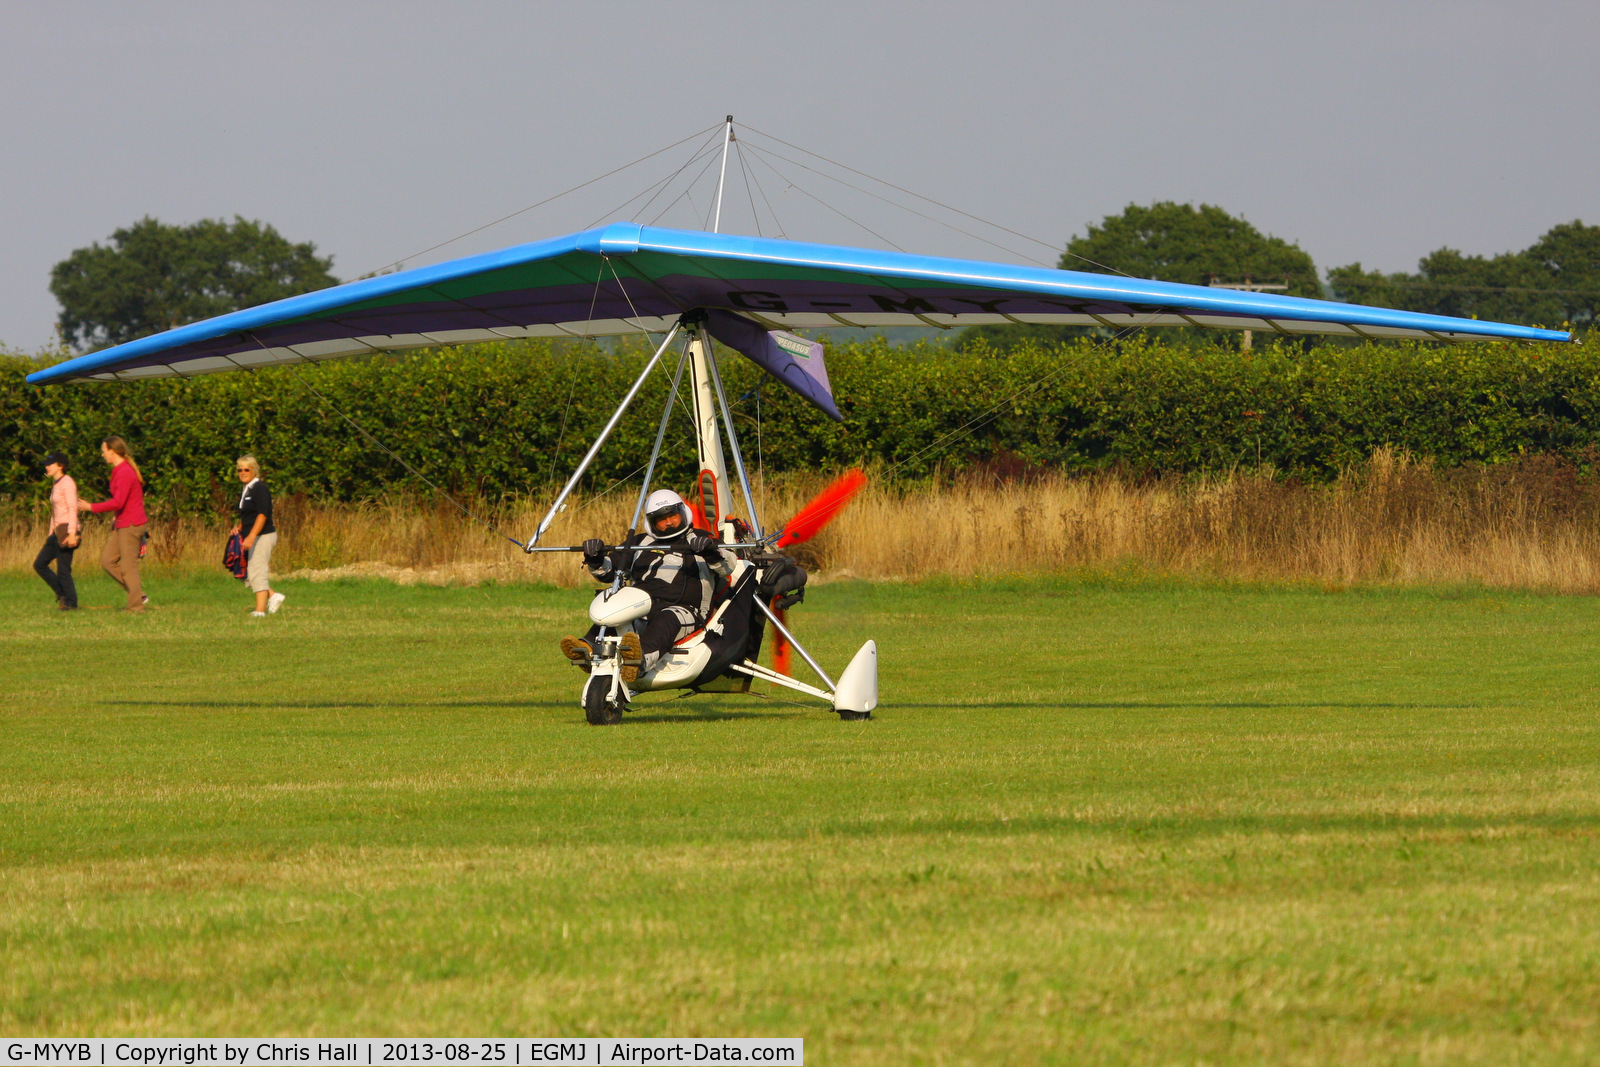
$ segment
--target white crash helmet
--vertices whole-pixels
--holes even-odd
[[[689,508],[678,493],[668,490],[657,490],[648,497],[645,509],[645,518],[650,535],[658,539],[671,539],[684,535],[691,527],[691,516]],[[673,515],[680,517],[676,527],[671,529],[663,529],[659,523]]]

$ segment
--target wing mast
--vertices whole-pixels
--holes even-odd
[[[698,462],[698,472],[693,494],[711,532],[716,533],[731,504],[726,464],[718,429],[718,408],[711,362],[713,358],[710,338],[703,323],[694,330],[689,346],[690,390],[693,403]],[[714,207],[712,233],[719,232],[728,154],[732,138],[732,115],[726,117],[720,173]]]
[[[712,230],[714,234],[720,231],[720,219],[725,183],[727,161],[729,148],[732,138],[732,129],[733,115],[726,116],[724,138]]]

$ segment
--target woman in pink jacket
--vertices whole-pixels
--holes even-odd
[[[78,501],[75,482],[66,472],[68,461],[63,453],[56,451],[44,456],[45,470],[54,482],[50,496],[51,509],[50,534],[34,563],[34,569],[55,594],[59,611],[69,611],[78,609],[76,589],[72,574],[72,564],[75,551],[81,541],[78,514]],[[57,566],[53,572],[49,566],[52,562]]]
[[[127,593],[126,611],[142,612],[149,598],[142,593],[139,572],[139,549],[147,527],[147,519],[143,505],[142,479],[123,439],[114,435],[102,441],[102,456],[112,469],[110,480],[111,500],[94,504],[80,499],[77,506],[80,511],[114,512],[113,529],[105,544],[101,561],[104,569]]]

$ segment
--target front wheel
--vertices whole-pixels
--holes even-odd
[[[624,702],[611,700],[612,677],[608,674],[592,676],[587,683],[584,694],[584,706],[588,723],[592,725],[615,725],[622,721]]]

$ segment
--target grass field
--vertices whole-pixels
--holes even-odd
[[[619,728],[589,728],[575,704],[577,674],[557,658],[553,640],[581,618],[583,594],[540,587],[400,588],[375,582],[291,583],[283,615],[250,621],[240,586],[225,577],[151,581],[156,610],[142,619],[103,609],[57,614],[32,576],[0,577],[0,1030],[7,1034],[802,1035],[810,1064],[1118,1062],[1428,1063],[1593,1062],[1600,1054],[1600,664],[1600,602],[1465,590],[1341,591],[1139,581],[819,586],[792,618],[827,665],[839,667],[868,635],[880,641],[884,705],[872,723],[842,724],[824,710],[749,698],[652,699]],[[86,604],[115,604],[105,578],[83,580]]]

